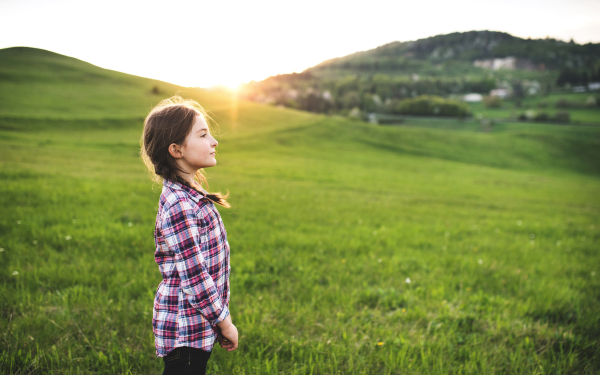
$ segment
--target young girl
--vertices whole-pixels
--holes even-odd
[[[149,169],[154,172],[157,179],[163,178],[162,193],[160,197],[154,235],[156,247],[155,258],[163,279],[156,292],[153,314],[153,327],[157,357],[163,357],[165,365],[164,374],[204,374],[215,340],[229,352],[238,348],[238,332],[231,319],[228,306],[230,297],[229,279],[230,265],[230,250],[224,225],[214,203],[230,208],[225,196],[219,193],[209,193],[201,187],[206,181],[201,169],[216,165],[215,150],[218,142],[211,136],[207,122],[207,115],[198,103],[175,96],[159,103],[145,119],[142,141],[142,156]]]

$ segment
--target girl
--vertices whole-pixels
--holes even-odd
[[[175,96],[159,103],[145,119],[142,140],[142,158],[156,179],[163,179],[162,193],[160,197],[154,235],[156,247],[155,258],[163,279],[156,292],[153,314],[153,327],[157,357],[163,357],[165,365],[164,374],[204,374],[215,340],[229,352],[238,348],[238,332],[231,319],[228,306],[230,297],[229,286],[230,250],[224,225],[214,203],[230,208],[225,196],[219,193],[209,193],[201,187],[207,183],[201,169],[216,165],[215,150],[218,143],[211,135],[207,123],[208,116],[198,103]]]

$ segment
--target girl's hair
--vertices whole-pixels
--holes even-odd
[[[155,181],[160,182],[160,177],[181,183],[199,192],[198,187],[192,186],[184,179],[178,175],[178,171],[184,173],[169,152],[169,146],[173,143],[180,145],[184,142],[192,128],[197,116],[203,116],[206,121],[211,120],[202,107],[195,100],[186,100],[177,95],[162,101],[150,111],[144,122],[144,128],[141,143],[141,156],[148,169],[153,172]],[[231,207],[227,200],[228,195],[216,192],[205,195],[212,201],[224,207]],[[194,175],[194,180],[201,189],[204,184],[208,191],[208,183],[202,169]]]

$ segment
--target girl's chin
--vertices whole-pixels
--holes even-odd
[[[204,164],[203,164],[196,169],[202,169],[211,167],[216,165],[217,163],[216,159],[211,162],[210,161]]]

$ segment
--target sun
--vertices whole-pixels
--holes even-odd
[[[239,81],[230,81],[228,82],[224,82],[222,85],[228,88],[229,90],[234,91],[238,91],[243,82]]]

